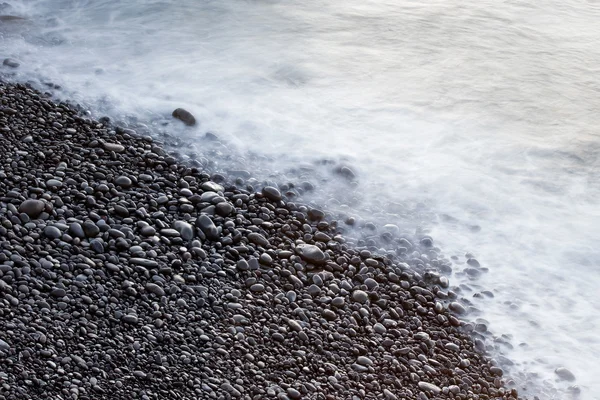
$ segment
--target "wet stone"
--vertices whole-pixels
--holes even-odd
[[[62,235],[61,231],[57,228],[53,226],[46,226],[43,231],[45,236],[51,239],[57,239],[61,237]]]
[[[560,367],[555,370],[555,374],[562,380],[569,381],[575,381],[575,376],[571,371],[564,367]]]
[[[124,188],[129,188],[132,186],[132,182],[131,179],[125,176],[120,176],[116,178],[115,178],[114,182],[115,184]]]
[[[263,235],[256,233],[253,232],[248,235],[248,240],[249,238],[250,242],[256,244],[260,246],[265,247],[269,245],[268,241]]]
[[[361,290],[356,290],[352,292],[352,299],[357,302],[363,304],[367,302],[369,298],[367,293]]]
[[[196,120],[194,116],[188,111],[182,108],[178,108],[173,111],[172,116],[177,119],[181,120],[185,125],[189,126],[193,126],[196,124]]]
[[[46,185],[48,188],[55,189],[62,187],[63,183],[60,181],[56,179],[50,179],[46,181]]]
[[[154,236],[156,233],[156,229],[151,226],[145,226],[140,229],[140,234],[143,236],[147,237]]]
[[[17,68],[21,65],[20,64],[17,60],[11,58],[7,58],[3,60],[3,65],[12,68]]]
[[[105,142],[104,144],[103,142],[103,147],[108,151],[113,151],[116,153],[120,153],[124,151],[125,149],[125,147],[119,144],[115,143],[113,143]]]
[[[122,321],[129,324],[137,324],[138,320],[138,316],[134,314],[127,314],[122,317]]]
[[[443,391],[437,385],[430,383],[422,381],[418,382],[418,384],[420,389],[426,392],[431,392],[437,395]]]
[[[196,222],[196,226],[201,229],[201,231],[205,234],[207,238],[214,241],[219,239],[219,235],[218,230],[213,221],[207,215],[202,215],[197,218]]]
[[[449,309],[459,315],[463,315],[467,313],[467,311],[460,303],[456,302],[452,302],[448,307]]]
[[[71,223],[69,226],[69,233],[73,235],[75,237],[81,238],[85,238],[86,236],[81,224],[80,224],[76,222],[75,223]]]
[[[130,264],[139,265],[148,268],[153,268],[158,266],[158,262],[157,262],[153,260],[143,258],[139,258],[135,257],[137,258],[131,258],[129,261]]]
[[[10,350],[10,345],[5,341],[1,339],[0,340],[0,351],[6,351]]]
[[[325,255],[321,249],[314,245],[305,244],[301,244],[296,246],[296,250],[300,255],[304,259],[309,262],[316,263],[323,263],[326,259]]]
[[[26,214],[30,217],[34,219],[38,217],[45,209],[45,203],[40,200],[29,199],[21,203],[19,207],[18,211]]]
[[[267,198],[272,201],[278,201],[282,199],[282,196],[280,192],[277,188],[271,186],[267,186],[262,189],[262,194]]]
[[[184,240],[189,241],[193,239],[194,237],[194,231],[191,225],[188,223],[184,221],[176,221],[173,225],[174,229],[178,231],[181,236]]]
[[[158,285],[154,283],[147,283],[146,286],[146,290],[149,292],[154,294],[158,296],[164,296],[165,294],[165,292],[163,288],[162,288]]]

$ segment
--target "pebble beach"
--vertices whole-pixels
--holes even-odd
[[[447,279],[411,263],[410,257],[386,257],[353,247],[338,230],[340,223],[317,209],[287,200],[279,187],[267,186],[256,192],[237,186],[222,175],[213,175],[170,156],[157,141],[128,129],[91,119],[69,104],[55,103],[51,97],[25,85],[0,82],[0,399],[518,399],[517,390],[507,388],[498,364],[487,357],[472,325],[459,320],[467,308],[448,287]],[[402,239],[411,252],[429,253],[432,242]]]

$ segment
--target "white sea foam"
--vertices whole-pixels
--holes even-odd
[[[321,159],[343,160],[357,172],[360,184],[354,189],[320,185],[320,201],[352,205],[353,212],[381,223],[426,227],[447,256],[458,255],[453,270],[460,272],[465,252],[472,252],[489,272],[460,295],[470,298],[496,336],[505,335],[510,345],[497,344],[491,354],[513,361],[509,374],[527,393],[549,398],[565,398],[568,385],[579,384],[582,399],[600,399],[600,326],[598,288],[600,284],[600,137],[599,3],[558,0],[528,2],[456,1],[400,2],[383,0],[253,1],[142,0],[123,2],[112,0],[13,0],[1,13],[28,17],[28,21],[0,21],[2,55],[20,60],[17,79],[46,79],[64,87],[64,96],[83,101],[119,120],[134,115],[145,121],[168,115],[176,106],[190,109],[202,124],[192,130],[172,129],[194,141],[209,130],[223,138],[240,157],[222,168],[242,168],[290,174],[290,169]],[[576,382],[559,382],[553,370],[562,365],[576,374]],[[494,299],[476,300],[471,296],[480,289],[492,290]],[[454,284],[470,281],[458,273],[451,279]],[[265,157],[253,162],[247,150]]]

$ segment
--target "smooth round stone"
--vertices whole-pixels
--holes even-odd
[[[448,308],[455,313],[459,315],[462,315],[467,313],[467,311],[460,303],[456,302],[453,302],[449,304]]]
[[[180,221],[175,221],[173,225],[174,229],[178,231],[183,239],[188,241],[193,239],[194,235],[194,231],[191,225],[184,221],[182,221],[178,220]]]
[[[555,374],[562,380],[571,381],[575,381],[575,376],[571,371],[564,367],[560,367],[555,370]]]
[[[376,323],[373,327],[374,331],[377,333],[382,334],[386,333],[387,330],[384,325],[380,323]]]
[[[292,319],[288,319],[288,324],[292,330],[298,332],[302,331],[302,327],[298,321]]]
[[[253,284],[250,288],[251,291],[254,292],[262,292],[266,289],[265,288],[263,284],[259,284],[257,283],[258,284]]]
[[[10,345],[5,341],[1,339],[0,340],[0,351],[6,351],[10,350]]]
[[[188,111],[182,108],[178,108],[173,111],[172,116],[177,119],[181,120],[185,125],[189,126],[193,126],[196,124],[196,120],[194,116]]]
[[[359,356],[356,361],[358,364],[366,366],[370,366],[373,365],[373,361],[369,358],[364,356]]]
[[[250,267],[248,263],[245,259],[240,259],[237,264],[237,269],[241,271],[246,271],[250,269]]]
[[[70,224],[69,228],[69,232],[76,237],[82,238],[86,237],[85,233],[82,227],[79,223],[75,222]]]
[[[456,352],[458,352],[460,351],[460,347],[456,344],[451,342],[450,343],[446,343],[444,347],[449,350]]]
[[[282,199],[282,196],[280,192],[277,188],[271,186],[267,186],[262,189],[262,194],[267,198],[272,201],[278,201]]]
[[[221,202],[216,205],[215,206],[215,212],[219,215],[225,217],[229,215],[230,215],[234,208],[230,203],[226,202]]]
[[[177,237],[181,236],[180,232],[175,229],[167,228],[166,229],[162,229],[160,230],[160,234],[167,237]]]
[[[342,297],[335,297],[331,302],[332,305],[339,308],[344,306],[345,302],[345,299]]]
[[[28,199],[21,203],[18,209],[19,212],[27,214],[30,218],[35,219],[43,212],[45,208],[45,204],[43,201],[39,200],[32,199]]]
[[[217,241],[220,237],[217,228],[211,218],[205,215],[200,215],[196,221],[196,226],[201,229],[201,230],[206,236],[210,240]]]
[[[163,288],[158,285],[154,283],[147,283],[146,286],[146,290],[149,292],[154,294],[158,296],[164,296],[165,294],[165,292]]]
[[[50,180],[46,181],[46,186],[49,188],[59,188],[63,186],[62,182],[56,179],[48,179]]]
[[[126,176],[118,176],[114,181],[115,185],[116,185],[120,186],[124,188],[128,188],[132,186],[132,182],[131,179]]]
[[[99,254],[104,253],[104,248],[103,241],[100,239],[94,239],[90,241],[90,246],[95,252]]]
[[[17,68],[21,65],[20,64],[17,60],[11,58],[7,58],[3,60],[3,65],[12,68]]]
[[[377,287],[378,285],[377,281],[371,278],[367,278],[366,280],[365,278],[364,284],[369,288],[367,289],[371,290]]]
[[[137,324],[138,320],[138,319],[137,315],[133,314],[127,314],[122,317],[122,321],[127,323],[130,324]]]
[[[367,293],[361,290],[356,290],[352,292],[352,299],[355,301],[363,304],[367,302],[369,297]]]
[[[202,183],[201,188],[203,191],[218,192],[223,192],[224,190],[223,186],[220,185],[215,182],[210,181]]]
[[[297,390],[293,388],[288,388],[286,392],[287,392],[287,394],[290,398],[295,400],[297,399],[301,399],[302,397],[301,393]]]
[[[324,309],[322,312],[322,316],[327,320],[330,321],[334,321],[336,318],[337,320],[337,314],[332,310],[328,309]]]
[[[258,233],[253,232],[247,235],[250,242],[256,244],[260,246],[265,247],[269,245],[269,241],[262,235]]]
[[[62,235],[61,231],[57,228],[53,226],[46,226],[43,231],[44,235],[49,238],[52,239],[56,239],[61,237]]]
[[[140,265],[147,268],[154,268],[158,266],[158,262],[154,260],[143,258],[134,257],[129,259],[129,263],[136,265]]]
[[[100,229],[94,222],[90,221],[85,221],[82,226],[84,232],[87,237],[93,237],[97,236],[100,232]]]
[[[296,250],[302,258],[306,261],[317,264],[323,263],[326,261],[326,257],[324,253],[318,247],[314,245],[304,244],[300,244],[296,246]]]
[[[437,385],[430,383],[422,381],[421,380],[418,384],[419,388],[423,391],[428,392],[432,392],[436,395],[440,393],[441,393],[442,390]]]
[[[307,291],[310,295],[315,296],[319,295],[321,292],[321,290],[317,285],[313,284],[308,287]]]
[[[154,227],[150,226],[145,226],[140,229],[140,234],[145,237],[154,236],[156,232],[156,230]]]
[[[125,147],[121,145],[116,143],[112,143],[104,142],[103,145],[104,149],[108,151],[113,151],[116,153],[120,153],[124,151],[125,149]]]

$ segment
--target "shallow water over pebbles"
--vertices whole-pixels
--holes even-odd
[[[213,168],[244,176],[247,169],[260,181],[271,179],[278,183],[308,181],[316,188],[309,199],[378,225],[395,224],[404,232],[431,235],[447,257],[455,256],[450,283],[469,285],[459,294],[472,303],[471,319],[483,318],[496,339],[490,340],[491,350],[525,394],[537,394],[544,398],[563,398],[578,392],[567,387],[578,384],[582,399],[599,397],[600,321],[598,314],[600,211],[597,200],[600,189],[599,118],[600,5],[596,2],[546,1],[538,3],[474,1],[410,3],[379,1],[314,2],[246,1],[134,1],[32,0],[6,2],[0,13],[26,19],[0,19],[2,55],[20,61],[20,68],[3,67],[4,72],[15,72],[15,79],[52,82],[64,88],[57,95],[83,102],[117,120],[155,121],[154,129],[167,129],[187,145],[178,152],[218,163]],[[200,124],[191,130],[175,124],[160,126],[177,106],[191,110]],[[574,382],[565,381],[554,370],[566,366],[577,377]],[[466,263],[468,252],[478,260],[484,272]],[[204,139],[206,132],[213,132],[221,142]],[[355,176],[341,171],[342,166],[349,166]],[[473,294],[488,290],[493,297]]]

